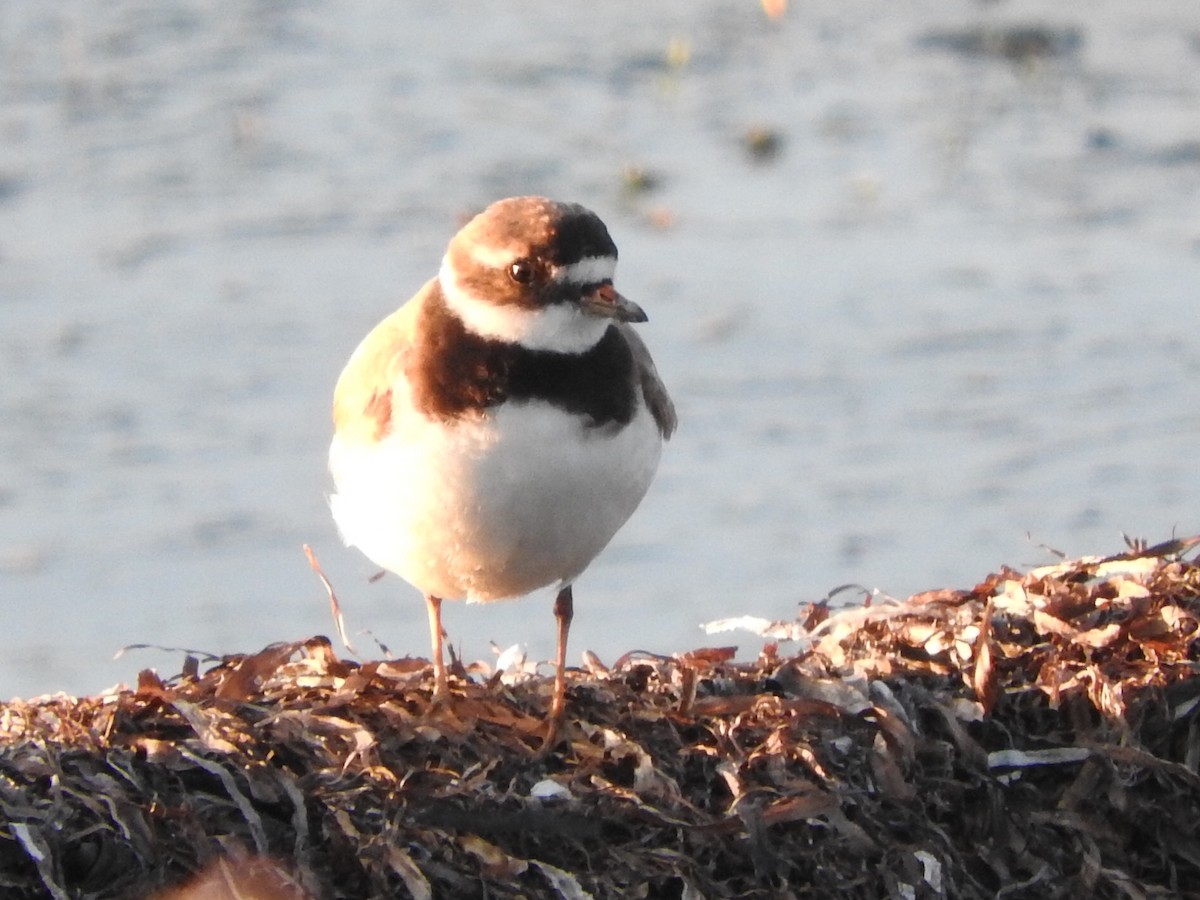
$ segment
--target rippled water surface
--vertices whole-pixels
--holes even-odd
[[[683,423],[644,507],[579,583],[573,647],[612,657],[635,646],[666,653],[706,643],[698,622],[739,612],[778,617],[848,581],[900,596],[933,586],[967,586],[1000,565],[1046,562],[1045,544],[1072,554],[1120,550],[1122,531],[1155,539],[1200,531],[1200,405],[1200,11],[1164,0],[1138,4],[799,3],[774,23],[751,1],[640,4],[212,3],[0,4],[0,601],[5,623],[0,695],[97,690],[150,665],[177,672],[180,656],[142,650],[113,663],[113,651],[135,641],[229,653],[331,630],[326,598],[299,548],[309,542],[337,587],[353,632],[368,629],[396,653],[427,653],[423,606],[413,591],[340,545],[325,509],[328,401],[340,367],[363,334],[435,272],[444,244],[465,215],[499,196],[535,191],[587,203],[606,219],[622,251],[618,286],[651,313],[644,333],[678,402]],[[469,659],[520,640],[545,659],[554,636],[548,598],[446,612],[447,628]],[[777,154],[754,158],[745,137],[756,128],[778,137]],[[629,168],[646,173],[651,190],[630,191]]]

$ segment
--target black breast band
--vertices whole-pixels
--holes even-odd
[[[422,339],[414,349],[406,369],[417,408],[432,418],[452,419],[509,401],[541,400],[588,419],[590,425],[628,424],[636,409],[634,361],[631,350],[615,324],[609,327],[598,344],[580,354],[533,350],[470,333],[439,296],[429,298],[418,331]]]

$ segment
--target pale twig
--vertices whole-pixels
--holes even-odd
[[[346,633],[344,619],[338,599],[331,583],[322,570],[314,552],[309,545],[304,544],[303,549],[310,565],[323,584],[329,596],[331,612],[338,635],[344,647],[351,653],[357,655],[358,651],[351,645]]]

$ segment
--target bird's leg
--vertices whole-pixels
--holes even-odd
[[[573,615],[573,600],[572,587],[568,585],[560,590],[554,603],[554,614],[557,624],[557,645],[556,668],[553,697],[550,709],[547,731],[542,750],[547,751],[554,744],[565,713],[565,670],[568,635]]]
[[[441,622],[441,599],[431,594],[425,594],[431,638],[435,679],[435,686],[433,694],[433,702],[440,702],[448,698],[449,692],[446,669],[444,661],[443,644],[444,633]]]

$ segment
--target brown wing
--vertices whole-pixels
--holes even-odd
[[[626,339],[633,354],[644,399],[664,439],[669,439],[677,427],[677,416],[674,404],[658,374],[648,349],[633,327],[622,323],[620,330]]]
[[[434,282],[430,282],[411,300],[376,326],[357,347],[340,376],[334,391],[333,420],[336,433],[345,441],[378,442],[390,432],[394,384],[402,377],[405,359],[414,341],[417,313]]]

